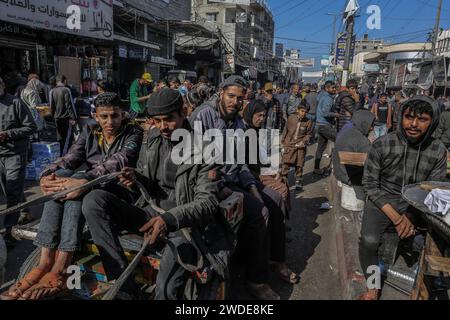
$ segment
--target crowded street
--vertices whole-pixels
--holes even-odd
[[[0,303],[18,300],[174,300],[169,315],[211,315],[203,301],[253,301],[253,305],[227,305],[241,315],[285,314],[275,300],[301,301],[450,300],[450,4],[443,0],[390,1],[208,0],[39,0],[0,0]],[[193,308],[178,301],[194,301]]]

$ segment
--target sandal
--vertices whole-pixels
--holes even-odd
[[[19,300],[44,300],[53,299],[61,297],[66,296],[71,293],[67,286],[67,276],[59,273],[49,272],[36,284],[29,289],[21,296]]]
[[[297,284],[300,280],[300,279],[299,275],[295,273],[291,270],[285,265],[277,263],[271,263],[271,266],[273,269],[282,280],[288,283],[293,284]]]
[[[0,295],[0,300],[16,300],[20,298],[26,291],[36,284],[45,276],[46,272],[45,270],[34,268],[26,275],[15,283],[6,291]]]

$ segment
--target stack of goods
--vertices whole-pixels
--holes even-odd
[[[40,175],[44,168],[54,161],[60,156],[60,144],[57,142],[44,142],[40,142],[32,143],[32,162],[28,164],[26,171],[26,180],[39,180]]]

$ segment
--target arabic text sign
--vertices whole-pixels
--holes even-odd
[[[0,20],[26,25],[28,26],[84,36],[112,40],[113,36],[113,0],[0,0]],[[80,29],[68,29],[67,22],[78,18],[80,22]],[[81,15],[77,17],[72,10],[66,10],[71,6],[79,6]]]

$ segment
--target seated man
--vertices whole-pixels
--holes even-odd
[[[365,195],[362,186],[362,179],[364,168],[350,165],[343,165],[340,163],[339,152],[343,151],[347,152],[362,153],[368,153],[371,147],[371,143],[368,138],[369,133],[373,128],[375,117],[372,113],[366,110],[357,110],[353,115],[351,122],[352,126],[342,130],[338,136],[333,153],[333,166],[336,179],[349,186],[353,186],[358,200],[365,201]]]
[[[125,112],[120,108],[121,101],[115,93],[105,93],[98,96],[96,103],[96,110],[95,117],[98,124],[93,127],[85,127],[77,141],[65,156],[57,160],[42,172],[40,183],[41,189],[44,194],[52,193],[82,185],[89,181],[103,175],[119,171],[126,166],[136,166],[143,137],[143,133],[140,128],[125,121]],[[71,262],[74,252],[80,248],[84,221],[81,210],[83,196],[85,192],[81,190],[69,194],[63,199],[45,203],[35,244],[41,248],[40,263],[30,273],[13,285],[0,297],[5,300],[22,299],[36,299],[49,298],[67,292],[65,271]],[[82,165],[88,166],[85,172],[74,172]]]
[[[245,260],[246,268],[246,277],[248,288],[255,297],[261,300],[280,300],[279,295],[268,285],[270,267],[269,262],[270,255],[268,226],[269,220],[269,214],[276,205],[268,195],[263,192],[262,185],[252,173],[247,164],[239,164],[235,160],[235,164],[227,164],[221,167],[222,180],[219,187],[222,195],[221,199],[234,192],[244,193],[244,214],[243,221],[239,229],[237,252],[241,253]],[[239,76],[231,75],[221,84],[219,93],[209,100],[194,110],[189,120],[193,127],[200,124],[203,132],[212,129],[220,130],[224,136],[227,130],[234,130],[245,129],[245,123],[239,115],[248,85],[247,81]],[[285,264],[281,264],[278,273],[284,278],[290,279],[290,271]],[[285,237],[284,230],[277,230],[279,246],[284,246]],[[284,260],[284,257],[276,260]],[[226,154],[227,150],[221,154]]]
[[[177,231],[187,227],[197,227],[201,231],[213,218],[219,203],[217,196],[217,183],[213,181],[215,164],[186,164],[176,165],[172,159],[172,150],[178,143],[171,140],[173,132],[178,129],[191,130],[184,112],[182,94],[177,90],[164,88],[152,95],[148,103],[147,112],[156,125],[149,133],[147,143],[141,152],[137,171],[126,168],[120,179],[122,183],[131,189],[136,190],[136,179],[143,184],[154,201],[165,213],[159,215],[152,206],[140,207],[129,204],[110,192],[103,190],[94,190],[84,198],[82,211],[88,223],[93,240],[99,249],[105,271],[109,281],[117,279],[127,267],[127,260],[118,239],[118,232],[124,230],[134,233],[148,233],[151,238],[150,246],[168,233],[171,242],[177,247],[182,246],[184,255],[194,266],[198,258],[194,249]],[[164,251],[157,279],[156,299],[180,299],[184,283],[187,272],[178,264],[171,250],[167,247]],[[129,277],[126,283],[122,286],[119,299],[131,298],[139,293],[136,283]]]
[[[444,145],[438,140],[434,139],[432,135],[438,125],[440,113],[438,104],[432,98],[419,96],[412,99],[403,104],[399,113],[399,125],[397,131],[388,134],[375,141],[368,155],[363,176],[363,188],[368,198],[364,212],[359,249],[359,257],[362,269],[367,279],[370,275],[368,271],[369,266],[379,266],[378,251],[381,243],[382,235],[388,228],[395,229],[402,240],[415,235],[416,223],[416,217],[408,207],[408,203],[402,199],[402,188],[408,185],[425,181],[442,181],[446,178],[447,160],[447,154]],[[375,300],[379,298],[381,288],[369,289],[367,293],[359,298],[363,300]]]

